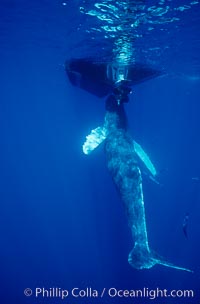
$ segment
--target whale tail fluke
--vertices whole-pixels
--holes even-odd
[[[173,268],[179,270],[185,271],[193,273],[193,271],[189,269],[177,266],[173,264],[166,261],[165,260],[164,258],[160,256],[156,253],[152,251],[151,251],[145,247],[143,248],[137,244],[136,243],[134,247],[129,254],[128,259],[129,264],[134,268],[137,269],[149,269],[158,264],[168,267]]]

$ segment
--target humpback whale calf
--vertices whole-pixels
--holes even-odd
[[[142,186],[142,177],[140,167],[140,161],[144,164],[150,175],[154,177],[156,176],[156,169],[149,158],[140,145],[133,140],[128,130],[126,112],[125,114],[124,103],[128,101],[128,96],[131,91],[127,82],[125,81],[121,81],[113,88],[113,92],[107,97],[106,104],[106,111],[104,120],[104,124],[91,131],[83,145],[83,152],[87,155],[89,154],[102,143],[104,142],[105,146],[105,151],[108,169],[117,188],[126,211],[129,225],[132,234],[133,242],[133,247],[128,256],[128,261],[131,266],[136,269],[148,269],[157,264],[185,271],[192,272],[192,271],[186,268],[180,267],[166,261],[166,260],[150,249],[148,239],[146,223],[144,202]]]

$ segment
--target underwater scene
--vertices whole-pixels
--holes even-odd
[[[200,132],[200,5],[199,0],[31,0],[0,0],[0,232],[0,304],[148,304],[200,304],[200,299]]]

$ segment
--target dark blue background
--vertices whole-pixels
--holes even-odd
[[[26,298],[23,293],[23,289],[39,287],[83,288],[90,286],[95,289],[115,287],[122,289],[162,288],[175,289],[193,289],[196,293],[195,299],[158,299],[155,303],[199,303],[200,299],[198,294],[200,273],[199,260],[200,252],[199,241],[200,181],[193,178],[200,178],[200,152],[199,135],[200,130],[199,81],[200,74],[193,60],[193,53],[198,53],[196,48],[191,48],[187,58],[192,58],[189,72],[185,68],[183,73],[174,73],[173,69],[163,77],[146,82],[135,87],[130,103],[126,105],[131,131],[134,137],[149,154],[160,172],[160,186],[144,179],[145,204],[150,246],[169,261],[194,270],[194,274],[157,266],[149,270],[137,271],[128,266],[127,257],[132,245],[131,237],[123,208],[111,179],[106,169],[103,146],[99,148],[89,157],[82,154],[81,146],[90,130],[102,124],[104,112],[104,102],[71,86],[66,78],[63,64],[68,55],[67,28],[70,14],[60,1],[36,1],[32,2],[1,0],[0,13],[1,21],[0,26],[0,86],[0,218],[0,302],[5,304],[48,303],[62,303],[60,299],[44,299]],[[155,301],[146,299],[70,299],[66,300],[67,304],[86,303],[149,303]],[[184,237],[182,230],[183,217],[187,211],[190,215],[188,229],[188,241]],[[195,67],[196,80],[190,78]],[[193,40],[196,33],[191,29]],[[181,61],[184,67],[184,55]]]

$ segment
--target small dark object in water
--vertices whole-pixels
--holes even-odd
[[[184,218],[183,221],[183,227],[182,225],[183,229],[183,232],[185,237],[188,239],[188,225],[189,217],[189,213],[186,213]]]

